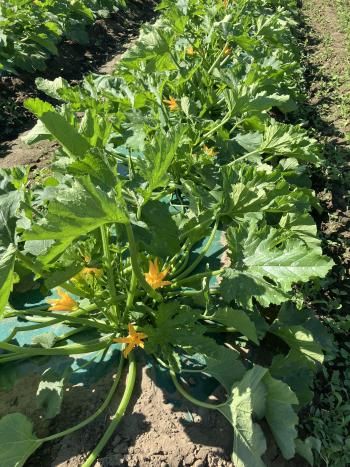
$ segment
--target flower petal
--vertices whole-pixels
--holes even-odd
[[[127,347],[124,349],[123,354],[125,358],[127,358],[130,352],[134,349],[135,345],[136,344],[130,343],[129,343]]]

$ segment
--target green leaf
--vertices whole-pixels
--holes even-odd
[[[259,366],[255,366],[254,368],[248,371],[240,382],[233,385],[230,400],[224,405],[218,409],[227,419],[233,427],[234,433],[234,439],[232,461],[235,467],[265,467],[261,457],[266,449],[266,442],[262,431],[259,425],[253,422],[254,406],[264,406],[266,394],[262,380],[268,370]]]
[[[276,170],[269,173],[252,165],[243,163],[232,167],[227,166],[223,170],[223,210],[225,215],[229,215],[233,217],[242,217],[254,214],[254,218],[262,218],[264,212],[277,213],[296,213],[300,214],[311,209],[311,204],[312,192],[309,190],[291,186],[283,177],[283,173]]]
[[[11,191],[0,196],[0,247],[8,247],[10,244],[15,242],[15,233],[17,220],[18,218],[16,214],[19,207],[22,199],[22,194],[18,191]]]
[[[54,80],[49,80],[42,78],[36,78],[35,82],[37,89],[38,89],[54,99],[61,100],[60,90],[69,87],[69,85],[67,81],[61,77],[59,77]]]
[[[33,432],[32,424],[28,418],[19,413],[13,413],[3,417],[0,421],[0,465],[5,467],[22,467],[33,452],[41,446],[42,440],[38,439]]]
[[[43,409],[44,413],[46,419],[51,419],[60,413],[63,398],[65,385],[69,376],[70,376],[71,371],[65,371],[63,375],[59,376],[53,369],[49,368],[43,374],[39,384],[36,396],[37,398],[37,404],[39,408]]]
[[[288,299],[288,293],[294,283],[306,282],[315,277],[325,277],[333,263],[329,258],[322,256],[321,248],[311,248],[294,238],[288,238],[289,235],[280,230],[265,225],[259,228],[256,222],[252,221],[235,228],[229,228],[227,232],[227,238],[231,263],[236,267],[225,270],[220,287],[226,303],[234,300],[243,307],[252,307],[252,301],[253,297],[264,306],[272,304],[280,304]]]
[[[223,94],[228,108],[232,113],[234,115],[241,115],[248,112],[260,112],[268,110],[273,107],[281,105],[289,100],[289,96],[285,95],[273,94],[268,96],[266,91],[256,94],[255,93],[255,86],[236,86],[230,89],[226,89]]]
[[[296,440],[296,452],[302,457],[307,460],[310,465],[312,466],[314,465],[314,461],[313,450],[314,450],[319,454],[321,450],[321,441],[318,439],[311,436],[307,438],[304,441],[299,439]]]
[[[228,392],[234,383],[242,379],[246,371],[244,366],[239,359],[240,355],[238,351],[233,350],[217,344],[214,340],[208,338],[205,345],[201,350],[201,355],[205,358],[206,364],[202,371],[217,379]]]
[[[149,325],[143,326],[143,331],[147,334],[148,338],[145,344],[146,351],[154,354],[172,352],[174,347],[181,347],[190,355],[198,352],[198,346],[204,345],[210,339],[203,336],[207,328],[198,322],[201,312],[198,310],[191,309],[188,305],[184,305],[177,301],[166,303],[161,303],[155,314],[154,326]]]
[[[50,140],[54,139],[54,138],[51,133],[46,127],[42,121],[38,120],[35,126],[20,139],[29,145],[37,143],[41,141]]]
[[[281,217],[279,225],[286,230],[290,231],[302,241],[307,244],[311,247],[313,246],[320,247],[321,242],[317,235],[317,227],[314,220],[310,214],[306,213],[302,214],[298,213],[288,213]]]
[[[192,356],[195,355],[200,355],[202,361],[204,360],[201,371],[215,378],[229,391],[233,383],[241,378],[245,372],[245,368],[239,359],[239,353],[234,350],[226,348],[217,344],[215,340],[205,336],[206,327],[199,322],[201,311],[189,307],[175,301],[161,304],[155,314],[154,326],[146,325],[142,330],[147,334],[148,338],[145,344],[145,350],[149,353],[160,356],[181,371],[178,363],[179,359],[178,355],[180,347],[185,354]]]
[[[276,441],[285,459],[289,460],[295,456],[295,441],[297,437],[297,432],[296,427],[298,422],[298,418],[291,405],[297,405],[298,401],[297,397],[287,384],[271,377],[268,372],[264,377],[263,381],[267,388],[266,409],[265,416]]]
[[[5,308],[8,303],[9,296],[12,290],[14,278],[14,270],[16,254],[17,248],[11,243],[6,250],[0,248],[0,320],[3,316],[3,313]]]
[[[36,346],[38,345],[46,349],[49,349],[53,347],[57,341],[57,335],[54,333],[50,331],[51,332],[44,333],[37,335],[32,338],[32,345]]]
[[[277,322],[273,327],[271,327],[269,331],[276,335],[286,342],[291,349],[298,352],[314,365],[316,362],[323,363],[324,357],[321,346],[315,341],[313,336],[311,332],[306,329],[302,326],[283,326],[279,327]]]
[[[308,404],[313,399],[313,391],[310,389],[313,382],[315,367],[310,368],[310,364],[301,353],[296,350],[292,350],[286,355],[276,355],[273,359],[270,369],[271,375],[285,382],[295,393],[301,406]]]
[[[321,160],[318,153],[318,148],[315,140],[308,137],[306,131],[297,126],[275,123],[271,125],[267,126],[266,125],[261,144],[259,148],[259,152],[272,156],[293,157],[300,161],[318,164]]]
[[[259,341],[257,335],[255,324],[251,321],[247,313],[246,314],[243,310],[226,307],[224,308],[219,308],[210,318],[210,319],[223,325],[230,328],[235,328],[239,332],[245,336],[259,346]]]
[[[139,70],[141,63],[145,62],[145,68],[148,73],[157,72],[168,70],[176,69],[176,66],[171,57],[170,53],[172,45],[171,44],[171,36],[163,30],[155,28],[152,24],[152,27],[144,27],[141,32],[139,40],[134,47],[130,48],[124,56],[119,66]]]
[[[146,158],[139,159],[140,170],[142,177],[146,180],[148,185],[146,189],[142,189],[142,193],[145,201],[149,199],[153,191],[157,188],[166,186],[169,177],[168,170],[173,160],[185,130],[184,128],[177,128],[166,135],[159,133],[155,138],[152,145],[146,147],[144,154]]]
[[[74,161],[68,165],[67,170],[70,173],[77,176],[82,176],[89,175],[91,179],[96,185],[110,189],[118,183],[116,166],[114,169],[109,162],[103,151],[94,150],[96,151],[91,151],[85,154],[84,157]]]
[[[63,147],[71,156],[79,157],[83,157],[86,152],[90,149],[90,145],[85,138],[81,136],[75,128],[67,122],[65,118],[58,113],[51,104],[44,102],[39,99],[28,99],[25,103],[25,107],[41,120],[45,127],[52,135]]]
[[[121,191],[121,184],[119,184],[113,192],[108,194],[99,188],[94,186],[89,177],[82,177],[73,182],[71,186],[65,185],[61,185],[56,188],[55,195],[55,199],[49,202],[48,212],[45,218],[36,224],[29,230],[24,232],[24,239],[29,240],[64,240],[68,238],[76,238],[94,230],[105,224],[116,222],[117,223],[127,223],[128,219]]]
[[[135,229],[135,235],[138,240],[142,242],[144,250],[155,256],[164,258],[175,255],[179,251],[180,247],[179,237],[180,233],[178,228],[169,211],[168,205],[159,201],[150,201],[143,207],[141,220],[145,223],[145,229],[138,225]]]
[[[33,41],[38,43],[42,48],[46,49],[53,55],[58,55],[58,50],[54,42],[50,39],[48,37],[46,34],[41,33],[31,37]]]
[[[282,291],[276,286],[260,278],[245,272],[241,272],[228,267],[222,275],[222,280],[220,284],[220,290],[226,303],[230,303],[234,300],[238,304],[249,309],[253,308],[253,298],[266,307],[272,304],[279,304],[289,299],[289,295]]]
[[[272,331],[275,327],[279,328],[300,325],[308,331],[311,332],[316,342],[325,350],[330,353],[335,352],[332,336],[327,330],[326,328],[312,310],[304,308],[302,309],[298,309],[293,302],[287,302],[282,305],[278,314],[277,318],[272,325]]]
[[[66,266],[62,265],[56,261],[54,264],[55,270],[50,272],[47,278],[45,278],[44,283],[45,287],[50,290],[60,285],[69,280],[81,271],[84,265],[83,265],[82,261],[78,261],[74,258],[72,258],[72,262]]]
[[[262,139],[262,134],[259,132],[250,132],[252,133],[238,134],[234,139],[234,141],[246,151],[248,152],[252,152],[256,150],[260,146]]]

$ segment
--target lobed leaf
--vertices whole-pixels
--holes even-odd
[[[33,452],[37,450],[41,445],[43,441],[37,438],[33,432],[32,423],[23,415],[19,413],[14,413],[3,417],[0,421],[0,465],[10,467],[22,467]]]

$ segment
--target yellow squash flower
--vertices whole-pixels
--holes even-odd
[[[209,156],[212,157],[216,156],[219,153],[213,149],[215,148],[209,148],[209,147],[205,145],[203,148],[204,153]]]
[[[193,50],[195,49],[191,46],[189,46],[186,50],[187,55],[192,56],[193,56],[197,53]]]
[[[168,285],[172,284],[171,283],[170,281],[164,281],[164,280],[168,273],[170,269],[170,267],[169,267],[165,269],[161,272],[160,273],[158,263],[158,259],[157,257],[153,263],[150,259],[149,264],[149,271],[148,273],[144,273],[145,278],[148,284],[154,289],[155,289]]]
[[[228,4],[228,0],[223,0],[224,8],[227,8]]]
[[[229,46],[225,46],[224,49],[223,53],[224,53],[225,56],[229,56],[231,54],[232,50]]]
[[[61,288],[57,288],[57,292],[60,298],[58,299],[47,299],[47,302],[52,305],[49,309],[49,311],[74,311],[78,309],[78,303],[72,298]]]
[[[123,354],[126,359],[128,355],[136,346],[141,346],[139,347],[144,348],[144,344],[143,339],[147,338],[146,334],[141,332],[137,332],[132,324],[129,324],[128,327],[129,334],[127,337],[117,338],[113,339],[114,342],[128,344],[126,348],[124,349]]]
[[[171,112],[177,110],[178,106],[177,101],[171,96],[170,95],[168,101],[167,99],[163,100],[164,103],[168,105]]]

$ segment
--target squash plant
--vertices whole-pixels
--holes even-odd
[[[0,5],[0,73],[16,73],[20,70],[28,72],[43,71],[46,67],[45,63],[50,56],[58,54],[57,46],[63,37],[84,44],[89,42],[86,26],[93,23],[98,17],[107,17],[110,12],[117,11],[119,6],[125,6],[124,0],[113,1],[107,0],[91,0],[87,1],[73,0],[3,0]]]
[[[232,460],[236,467],[262,467],[266,441],[259,421],[265,420],[286,460],[299,453],[312,463],[311,442],[297,438],[298,409],[310,400],[312,376],[323,360],[323,349],[327,349],[327,335],[302,295],[302,284],[324,278],[333,262],[323,255],[311,211],[320,209],[307,177],[310,165],[322,163],[317,143],[298,125],[287,124],[286,113],[295,111],[301,98],[301,73],[293,33],[293,4],[278,1],[164,0],[160,5],[161,16],[154,26],[145,26],[138,42],[125,54],[113,76],[88,76],[81,86],[71,87],[63,80],[37,82],[39,88],[62,103],[56,107],[35,98],[25,104],[40,120],[27,138],[28,143],[52,138],[61,145],[50,168],[39,173],[33,183],[28,181],[28,170],[2,171],[0,186],[0,309],[3,320],[17,318],[19,323],[1,344],[0,365],[39,356],[70,355],[104,351],[116,344],[123,347],[116,370],[117,376],[102,406],[87,419],[61,433],[38,439],[29,420],[23,414],[9,414],[0,421],[0,465],[19,466],[45,441],[52,441],[80,429],[106,409],[114,394],[126,363],[128,372],[124,393],[109,427],[83,466],[92,465],[108,441],[130,401],[136,377],[135,349],[140,348],[168,371],[177,390],[193,404],[220,412],[232,425],[234,440]],[[14,308],[12,288],[28,270],[46,298],[46,305],[22,310]],[[194,372],[215,378],[225,394],[214,403],[196,398],[187,387],[186,378]],[[70,332],[31,346],[18,346],[14,341],[18,333],[47,328],[63,322],[71,327]],[[69,340],[77,334],[88,337],[78,344]]]

